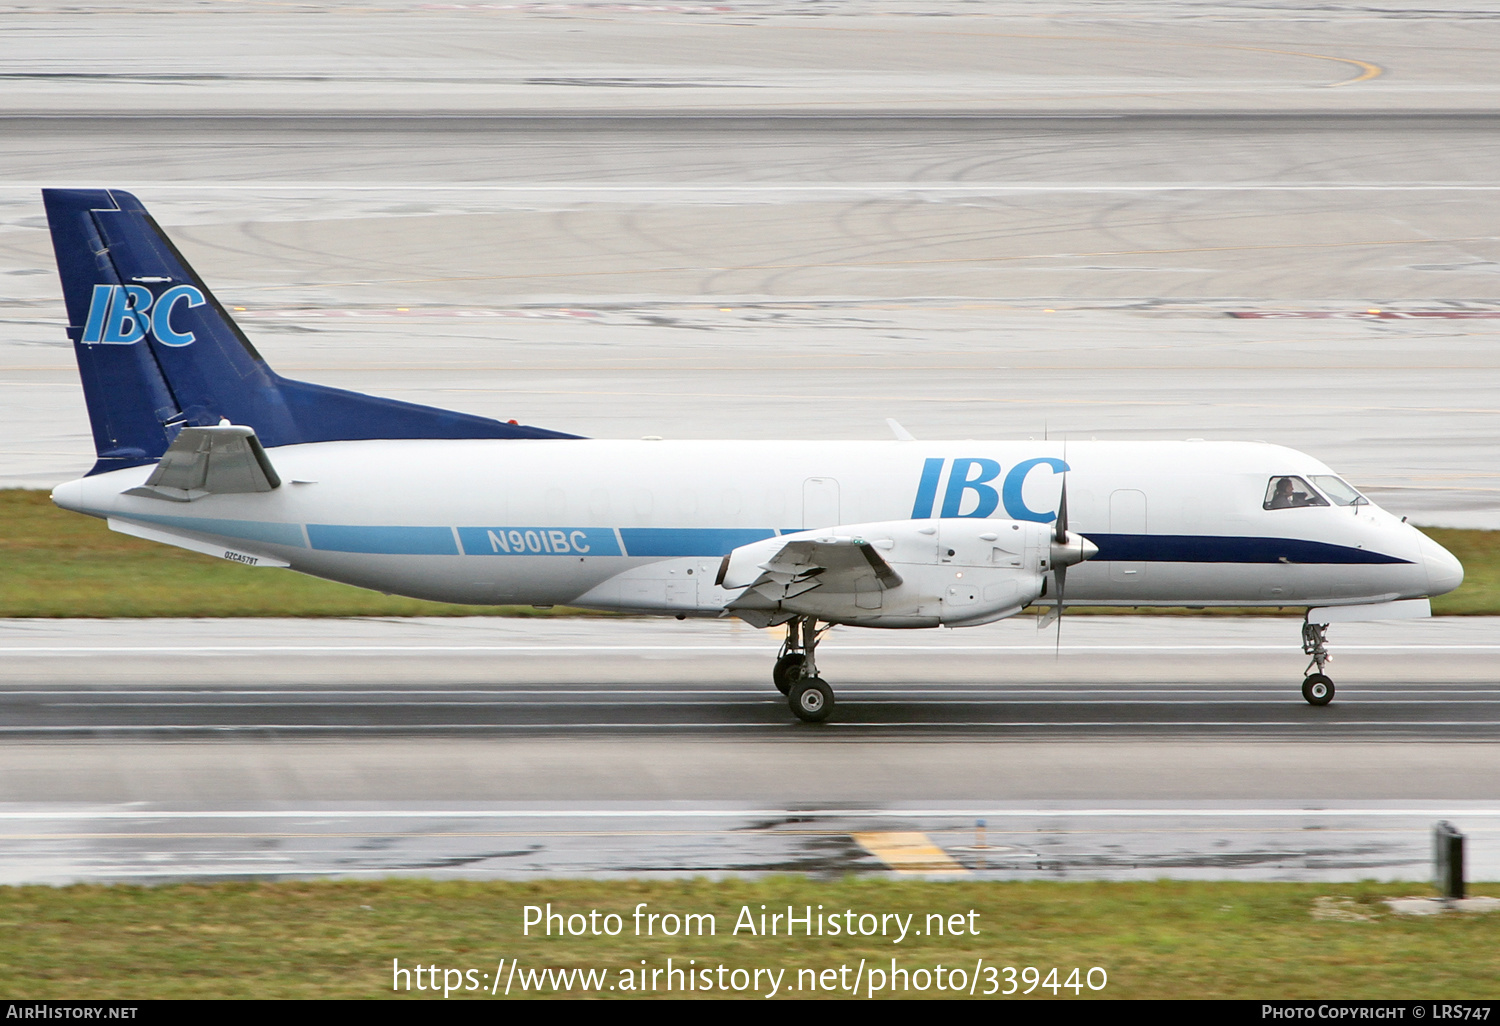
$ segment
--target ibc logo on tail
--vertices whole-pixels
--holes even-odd
[[[128,345],[140,341],[150,333],[158,342],[168,346],[187,346],[197,339],[192,331],[178,333],[170,326],[173,309],[184,302],[189,309],[204,305],[206,301],[202,292],[193,285],[178,285],[168,289],[154,299],[149,289],[139,285],[115,285],[95,284],[93,288],[92,298],[81,339],[82,343]]]

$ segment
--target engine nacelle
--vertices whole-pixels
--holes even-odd
[[[877,627],[969,626],[990,622],[1016,613],[1039,597],[1053,561],[1053,527],[1031,522],[953,518],[855,524],[785,535],[737,548],[722,562],[718,584],[727,589],[746,589],[727,608],[751,622],[781,622],[793,615],[815,616],[823,621]]]

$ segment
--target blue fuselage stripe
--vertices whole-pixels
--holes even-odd
[[[1385,564],[1409,563],[1410,561],[1378,552],[1330,543],[1288,538],[1227,536],[1106,534],[1089,533],[1085,536],[1099,548],[1096,561],[1200,563]]]
[[[465,555],[525,556],[546,555],[585,556],[622,556],[613,528],[492,527],[459,527],[458,531]]]
[[[724,556],[737,547],[774,537],[776,533],[770,529],[668,528],[621,528],[620,533],[628,555],[641,557]]]
[[[741,546],[776,536],[773,529],[725,528],[621,528],[622,553],[610,528],[493,528],[459,527],[465,555],[578,555],[662,558],[722,556]],[[1093,561],[1224,564],[1321,564],[1354,565],[1408,564],[1412,561],[1361,548],[1295,538],[1196,535],[1086,534],[1099,550]],[[427,555],[460,555],[450,527],[308,524],[307,531],[313,550],[380,554]],[[297,524],[131,513],[129,518],[210,535],[296,547],[304,546]]]
[[[374,554],[459,555],[451,527],[367,526],[308,524],[307,529],[312,548],[318,550]]]
[[[305,548],[300,525],[287,523],[140,513],[132,512],[122,515],[130,520],[187,530],[213,536],[260,542],[298,548]]]

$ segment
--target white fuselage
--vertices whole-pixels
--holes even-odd
[[[272,560],[308,574],[413,597],[468,604],[560,604],[665,614],[719,615],[737,593],[714,584],[723,558],[738,547],[782,534],[847,524],[958,518],[1045,523],[1054,520],[1066,468],[1069,529],[1097,543],[1100,554],[1068,571],[1067,604],[1292,606],[1357,604],[1430,596],[1455,588],[1463,575],[1456,559],[1401,520],[1368,503],[1265,509],[1268,482],[1282,474],[1309,479],[1333,472],[1305,454],[1270,444],[1210,442],[796,442],[568,440],[331,441],[268,449],[282,486],[265,493],[210,494],[188,503],[120,493],[144,483],[153,466],[96,475],[58,487],[53,497],[63,507],[226,549],[227,558]]]

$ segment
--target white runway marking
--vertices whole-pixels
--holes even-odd
[[[560,652],[702,652],[735,653],[762,657],[772,650],[769,642],[761,649],[744,644],[730,645],[693,644],[685,645],[275,645],[91,646],[0,646],[0,654],[142,653],[146,654],[215,652],[318,653],[482,652],[498,654],[554,654]],[[1054,645],[925,645],[917,644],[853,645],[837,644],[836,650],[843,653],[927,652],[1037,652],[1052,654],[1057,650]],[[1212,644],[1208,645],[1063,645],[1063,652],[1290,651],[1293,645]],[[1500,644],[1436,644],[1338,645],[1338,652],[1427,652],[1500,651]]]
[[[1098,818],[1241,818],[1294,817],[1298,818],[1357,817],[1393,818],[1439,816],[1466,817],[1500,817],[1500,807],[1473,807],[1449,805],[1432,805],[1415,807],[1343,806],[1332,808],[1153,808],[1139,807],[1067,809],[1057,808],[1015,808],[987,806],[921,808],[739,809],[685,809],[670,807],[643,809],[437,809],[433,810],[399,809],[356,810],[302,809],[276,810],[101,810],[81,809],[0,810],[0,821],[83,819],[110,820],[279,819],[361,820],[378,819],[601,819],[784,818],[791,814],[799,818],[958,818],[981,817]]]
[[[871,697],[856,687],[842,688],[843,701],[864,705],[903,706],[986,705],[1011,707],[1115,706],[1131,702],[1128,697],[1097,699],[1017,698],[1006,695],[969,697],[938,697],[924,691],[893,698]],[[323,700],[294,702],[299,706],[337,705],[342,708],[476,708],[557,707],[556,696],[539,691],[537,700],[515,700],[508,692],[498,692],[490,700],[447,700],[440,691],[423,700],[349,701],[337,692],[288,693],[295,698],[317,698]],[[746,698],[744,692],[682,690],[678,691],[595,692],[596,701],[572,701],[566,704],[573,708],[593,706],[611,708],[636,704],[626,700],[633,696],[671,696],[675,706],[713,707],[781,705],[782,701],[769,695]],[[146,699],[109,702],[109,708],[180,708],[205,709],[266,708],[265,702],[231,701],[158,701],[144,692]],[[1193,706],[1270,706],[1300,708],[1285,697],[1256,699],[1195,699]],[[100,709],[98,701],[45,701],[45,707]],[[1359,705],[1411,705],[1416,699],[1400,700],[1359,698]],[[1443,705],[1494,705],[1491,699],[1447,699]],[[1157,701],[1149,704],[1179,705],[1178,701]],[[217,698],[217,692],[204,692],[203,699]],[[696,696],[691,699],[680,697],[686,694]],[[1417,725],[1431,721],[1411,721]],[[1379,721],[1360,721],[1362,725]]]
[[[0,694],[10,697],[36,693],[43,697],[86,697],[92,701],[117,694],[154,697],[185,693],[197,697],[333,696],[342,699],[364,696],[395,696],[401,694],[428,697],[462,696],[468,694],[491,697],[530,696],[563,697],[620,696],[624,694],[724,694],[728,696],[766,689],[757,683],[734,688],[698,688],[688,683],[674,688],[645,688],[622,684],[599,687],[536,687],[448,688],[444,687],[364,688],[217,688],[207,684],[198,687],[159,687],[123,688],[89,687],[72,688],[0,687]],[[993,684],[920,684],[845,684],[852,693],[879,694],[889,690],[904,693],[920,686],[923,694],[976,694],[981,697],[1014,696],[1022,703],[1043,692],[1048,702],[1075,699],[1091,702],[1161,694],[1176,696],[1183,694],[1249,694],[1254,697],[1266,693],[1266,688],[1227,684],[1222,687],[1163,687],[1156,685],[1095,687],[1060,684],[1015,684],[1009,681],[997,681]],[[1426,699],[1442,694],[1500,694],[1491,688],[1447,687],[1396,688],[1381,684],[1361,684],[1361,702],[1382,702],[1394,694],[1409,694]],[[1369,697],[1371,693],[1389,697]]]
[[[458,192],[506,194],[659,193],[672,197],[688,194],[745,194],[830,193],[899,194],[917,192],[1064,194],[1068,193],[1253,192],[1310,193],[1341,192],[1498,192],[1500,184],[1480,182],[1380,183],[1360,182],[1338,183],[1071,183],[899,181],[891,182],[809,183],[611,183],[525,184],[307,183],[259,183],[187,182],[137,183],[132,187],[140,192],[203,191],[253,194],[278,191],[443,193]],[[69,185],[38,183],[0,183],[0,190],[33,191],[45,188],[97,188],[97,182]]]
[[[759,731],[779,724],[734,722],[607,722],[523,723],[360,724],[189,724],[0,726],[0,735],[75,734],[292,733],[356,733],[409,734],[429,732],[599,731],[609,733],[679,730],[693,732],[721,730]],[[996,719],[979,721],[832,721],[819,725],[818,730],[877,729],[889,730],[930,728],[939,732],[956,729],[1035,728],[1056,729],[1111,728],[1133,731],[1139,728],[1263,728],[1317,730],[1339,729],[1362,731],[1371,728],[1394,728],[1418,731],[1441,727],[1460,728],[1500,727],[1498,720],[1353,720],[1349,721],[1317,720],[1226,721],[1194,720],[1012,721]],[[724,707],[720,702],[688,702],[676,704]],[[780,701],[768,701],[767,705],[782,706]]]

